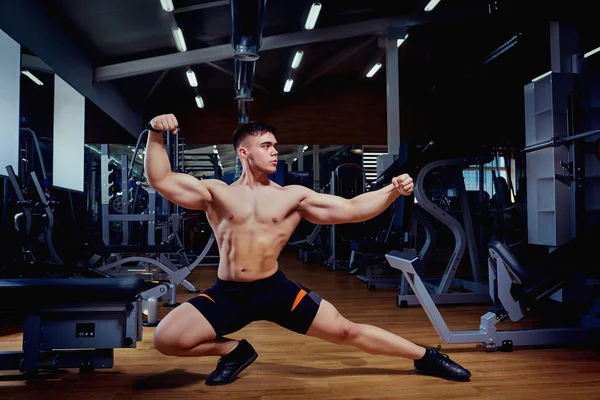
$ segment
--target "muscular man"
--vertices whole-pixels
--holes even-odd
[[[267,175],[276,172],[278,153],[274,127],[260,123],[249,123],[239,127],[233,136],[233,143],[243,167],[243,173],[231,186],[217,179],[199,180],[189,175],[173,172],[164,148],[162,131],[178,132],[178,122],[172,114],[156,116],[151,122],[145,158],[145,168],[149,184],[170,201],[188,209],[205,211],[218,243],[220,260],[215,284],[170,312],[159,324],[154,335],[155,348],[165,355],[182,357],[221,356],[216,368],[205,381],[209,385],[229,384],[258,357],[254,349],[246,340],[238,341],[224,337],[239,330],[253,321],[266,320],[298,333],[322,339],[337,344],[353,346],[368,353],[401,357],[414,360],[415,372],[457,381],[468,381],[471,373],[439,352],[439,347],[426,349],[383,329],[369,325],[353,323],[342,316],[333,305],[305,287],[287,278],[278,267],[278,256],[302,218],[316,224],[336,224],[366,221],[381,213],[401,195],[411,195],[413,188],[412,178],[405,174],[396,177],[387,187],[349,199],[315,192],[305,187],[293,185],[282,187],[269,180]]]

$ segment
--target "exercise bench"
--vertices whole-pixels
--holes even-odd
[[[22,351],[12,351],[0,352],[0,370],[17,370],[26,374],[34,374],[41,370],[49,370],[55,372],[60,369],[71,368],[79,368],[80,373],[88,373],[100,368],[112,368],[114,364],[114,348],[135,348],[142,339],[142,330],[141,293],[145,284],[144,279],[133,277],[126,278],[60,278],[38,279],[10,279],[0,280],[0,292],[5,299],[12,299],[0,310],[2,314],[24,314],[23,345]]]

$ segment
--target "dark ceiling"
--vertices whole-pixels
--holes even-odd
[[[403,18],[410,22],[408,28],[409,37],[398,50],[400,77],[400,94],[402,98],[419,98],[439,92],[439,99],[448,99],[459,93],[462,98],[480,96],[483,92],[490,107],[506,107],[507,112],[523,106],[519,103],[505,104],[506,92],[519,97],[526,82],[550,69],[549,21],[558,20],[576,24],[579,28],[582,50],[587,51],[600,45],[600,35],[586,3],[581,0],[553,3],[540,0],[442,0],[431,13],[423,12],[426,0],[389,1],[379,0],[322,0],[323,6],[315,30],[383,18]],[[230,44],[232,27],[230,6],[227,1],[205,0],[174,0],[175,12],[164,12],[159,0],[55,0],[45,3],[48,11],[81,46],[98,67],[147,58],[178,53],[170,29],[176,25],[183,30],[188,51]],[[362,35],[354,37],[259,51],[253,91],[275,97],[311,90],[333,80],[350,85],[365,80],[364,73],[377,55],[383,56],[376,35]],[[208,63],[185,66],[113,80],[133,104],[143,104],[145,112],[150,115],[157,110],[189,110],[197,92],[203,96],[205,103],[234,97],[233,59],[227,59]],[[302,0],[273,1],[267,1],[263,37],[302,31],[312,1]],[[295,86],[291,93],[284,94],[282,88],[290,70],[291,59],[296,50],[304,50],[301,67],[295,73]],[[520,35],[517,45],[490,62],[484,62],[492,52],[514,35]],[[200,86],[196,89],[189,87],[185,72],[190,66],[195,71]],[[385,86],[385,72],[383,67],[371,81],[373,85]],[[591,58],[587,63],[590,70],[600,69],[600,61]],[[349,54],[343,61],[334,65],[332,61]],[[488,93],[498,90],[496,99]],[[455,103],[454,110],[462,112]]]

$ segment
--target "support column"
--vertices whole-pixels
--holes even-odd
[[[300,145],[297,150],[298,164],[298,172],[304,171],[304,145]]]
[[[581,52],[578,28],[571,24],[565,22],[551,21],[550,26],[551,67],[552,73],[577,73],[582,72],[583,56]]]
[[[389,30],[385,41],[386,57],[386,78],[387,118],[387,133],[388,155],[399,155],[400,137],[399,93],[399,78],[398,55],[397,38],[399,37],[396,30]]]
[[[313,159],[313,190],[318,191],[320,188],[320,161],[319,157],[320,153],[319,149],[319,145],[313,145],[312,153]]]

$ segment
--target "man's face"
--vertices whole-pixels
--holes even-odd
[[[259,171],[265,174],[271,174],[276,172],[278,159],[277,142],[275,137],[272,133],[268,132],[255,136],[248,136],[243,142],[242,147],[245,148],[250,168],[254,170]]]

